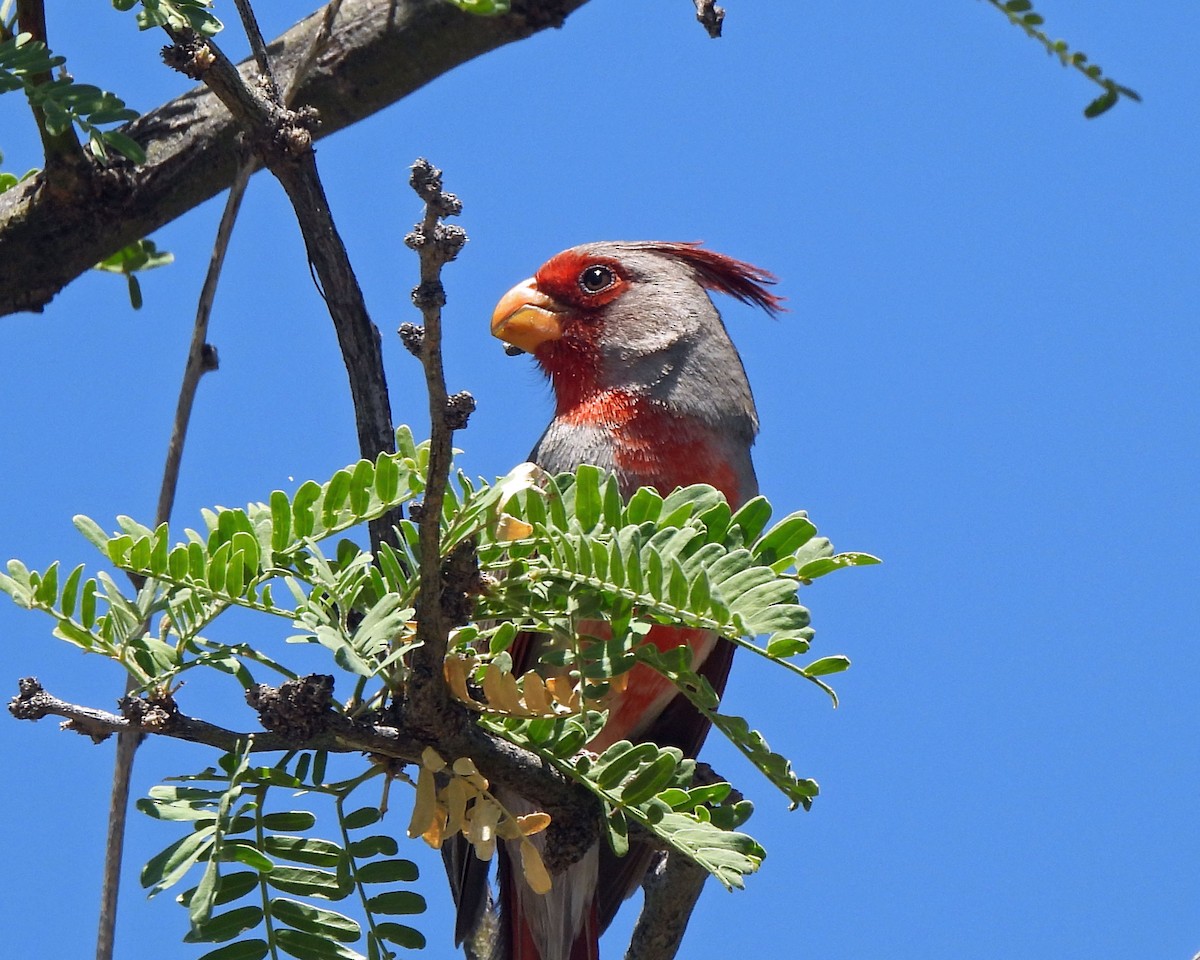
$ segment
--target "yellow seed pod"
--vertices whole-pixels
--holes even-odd
[[[422,767],[419,773],[413,810],[407,832],[409,837],[413,838],[424,835],[433,821],[436,811],[438,807],[436,785],[433,774],[429,769]]]
[[[529,710],[535,714],[542,716],[552,716],[555,712],[545,685],[541,677],[534,671],[528,671],[522,678],[523,699]]]
[[[497,541],[509,541],[527,538],[533,533],[534,529],[532,525],[508,514],[501,514],[494,528],[494,535]]]
[[[543,812],[535,812],[523,815],[517,817],[517,824],[523,836],[529,836],[540,832],[548,827],[551,821],[550,814]]]
[[[445,760],[431,747],[427,746],[422,753],[422,765],[424,769],[436,773],[441,772],[447,765]]]
[[[488,780],[479,773],[474,773],[464,778],[466,782],[479,791],[485,791],[489,789],[490,785]]]
[[[546,680],[546,686],[555,701],[573,712],[577,712],[580,704],[580,697],[578,688],[573,684],[570,678],[564,677],[552,677]]]
[[[490,860],[494,853],[496,840],[496,826],[502,814],[502,810],[496,802],[489,797],[480,797],[473,806],[470,825],[467,836],[474,848],[477,858],[484,861]]]
[[[472,774],[477,772],[477,769],[470,757],[460,757],[455,760],[452,765],[452,769],[454,774],[459,777],[468,777]]]
[[[422,835],[425,842],[435,849],[439,850],[446,835],[447,811],[440,805],[435,808],[433,819],[428,828]]]
[[[478,662],[475,657],[465,658],[454,656],[445,659],[443,666],[444,677],[452,695],[461,702],[476,708],[480,708],[484,706],[470,695],[467,685],[468,679]]]
[[[502,672],[498,664],[492,662],[486,667],[483,678],[482,685],[485,698],[489,707],[498,710],[504,709],[501,701],[503,694],[500,678]]]
[[[439,796],[447,811],[446,835],[454,835],[462,830],[466,819],[466,812],[468,801],[479,794],[463,779],[455,777],[450,779],[446,786],[440,792]]]
[[[516,678],[511,672],[506,672],[501,675],[500,681],[505,708],[508,712],[519,715],[526,715],[530,712],[523,702]]]
[[[551,878],[538,851],[530,841],[524,840],[520,845],[522,871],[526,881],[533,892],[542,895],[548,893],[552,887]]]
[[[504,816],[498,823],[496,827],[496,834],[499,839],[507,841],[520,840],[522,836],[519,826],[516,821],[509,816]]]

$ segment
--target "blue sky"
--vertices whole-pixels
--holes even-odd
[[[810,588],[818,654],[847,653],[841,708],[765,664],[738,661],[726,701],[823,787],[812,813],[793,813],[754,772],[714,741],[708,758],[758,803],[750,828],[770,854],[744,893],[705,892],[682,955],[717,960],[737,941],[744,956],[914,957],[1190,958],[1200,947],[1196,739],[1197,347],[1200,118],[1191,63],[1200,14],[1191,4],[1039,3],[1050,27],[1146,98],[1088,122],[1080,114],[1097,89],[1054,63],[982,2],[846,8],[729,1],[725,39],[708,41],[685,3],[594,0],[564,27],[480,59],[317,148],[326,186],[384,341],[396,419],[425,430],[419,369],[394,339],[418,271],[401,238],[420,212],[405,182],[412,158],[430,156],[464,200],[470,244],[446,274],[449,387],[473,391],[480,407],[458,442],[467,472],[495,477],[523,458],[549,416],[549,391],[524,358],[508,359],[486,330],[494,301],[558,249],[593,239],[693,239],[776,272],[791,311],[775,322],[732,301],[719,304],[746,363],[764,424],[755,455],[762,486],[781,514],[803,507],[838,547],[882,555],[884,566],[841,573]],[[119,279],[93,273],[61,293],[44,313],[0,319],[0,554],[40,565],[94,560],[70,516],[151,518],[194,306],[220,207],[210,203],[153,235],[178,261],[144,278],[145,309],[131,313]],[[222,368],[201,385],[174,518],[192,526],[202,505],[239,505],[357,458],[343,369],[281,190],[260,175],[238,224],[211,331]],[[0,930],[11,951],[87,955],[92,941],[111,752],[40,725],[0,724],[9,785],[0,798],[0,834],[19,868],[0,906]],[[51,36],[79,79],[113,88],[146,110],[186,88],[156,60],[161,37],[134,34],[131,19],[99,4],[84,12],[51,11]],[[34,673],[58,696],[109,707],[123,684],[115,671],[49,638],[47,622],[0,602],[0,660],[7,683]],[[166,897],[147,903],[136,884],[137,867],[175,835],[135,814],[117,956],[193,957],[182,911]],[[21,171],[40,162],[22,102],[0,99],[4,169]],[[135,790],[209,761],[197,748],[151,742],[139,755]],[[225,711],[232,727],[253,721],[228,687],[198,683],[183,692],[187,712]],[[429,956],[450,956],[437,864],[411,844],[427,871]],[[276,35],[293,15],[263,8],[264,31]]]

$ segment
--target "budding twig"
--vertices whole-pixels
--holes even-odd
[[[468,238],[462,227],[445,224],[442,218],[461,214],[462,205],[456,196],[442,190],[442,172],[422,157],[414,163],[409,183],[425,204],[423,219],[404,240],[419,255],[420,280],[411,297],[423,316],[424,328],[419,337],[412,329],[405,338],[411,349],[418,344],[428,394],[431,425],[430,456],[424,502],[418,523],[421,557],[418,632],[423,644],[414,651],[410,664],[413,675],[410,703],[419,716],[429,708],[450,702],[443,671],[450,621],[442,607],[441,518],[445,487],[449,477],[453,431],[466,423],[460,400],[452,406],[445,383],[441,349],[441,308],[446,300],[441,278],[442,266],[454,260]]]

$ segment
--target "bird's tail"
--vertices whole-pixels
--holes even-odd
[[[500,901],[500,934],[492,960],[599,960],[600,927],[597,902],[599,844],[595,844],[576,862],[563,871],[553,874],[550,892],[539,894],[532,890],[522,873],[518,842],[508,841],[500,845],[497,870]],[[510,811],[517,813],[525,802],[519,798],[506,797],[503,802]],[[540,848],[544,845],[544,833],[527,839]]]

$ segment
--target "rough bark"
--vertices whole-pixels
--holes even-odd
[[[145,236],[228,187],[238,170],[238,123],[212,93],[200,86],[134,121],[124,130],[147,150],[145,165],[121,164],[48,180],[43,173],[0,195],[0,315],[42,309],[67,283],[119,248]],[[330,44],[299,90],[294,106],[316,108],[322,121],[314,136],[324,137],[380,110],[455,67],[483,53],[560,23],[587,0],[526,0],[502,18],[468,15],[444,0],[345,0]],[[305,53],[322,20],[319,10],[269,44],[272,62],[284,87]]]

